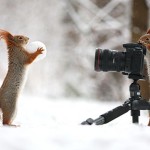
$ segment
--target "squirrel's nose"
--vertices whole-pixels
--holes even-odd
[[[144,42],[143,41],[139,39],[138,42],[138,43],[143,44]]]
[[[28,39],[30,38],[26,37],[25,36],[26,40],[30,40]]]

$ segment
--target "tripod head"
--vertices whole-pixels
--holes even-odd
[[[133,100],[140,100],[141,99],[140,86],[137,82],[139,80],[134,80],[133,83],[132,82],[129,88],[130,94],[130,99]]]
[[[121,73],[124,75],[128,75],[128,78],[131,79],[135,80],[144,79],[145,75],[144,77],[144,69],[141,74],[134,74],[130,73],[132,74]],[[143,66],[143,68],[144,68],[144,67]]]

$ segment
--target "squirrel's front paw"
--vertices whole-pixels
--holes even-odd
[[[34,53],[36,57],[36,60],[34,61],[38,61],[44,58],[45,58],[47,52],[46,47],[43,43],[39,41],[34,41],[36,42],[32,42],[28,44],[27,43],[26,49],[27,49],[29,53],[33,54]]]
[[[39,54],[43,54],[44,49],[41,47],[37,49],[37,53]]]

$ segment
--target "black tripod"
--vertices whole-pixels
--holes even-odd
[[[97,125],[100,125],[105,124],[109,122],[126,113],[130,110],[131,110],[132,121],[133,123],[137,123],[139,122],[140,110],[150,110],[150,102],[147,101],[142,99],[141,97],[140,90],[140,85],[137,83],[138,79],[139,78],[132,78],[133,80],[133,84],[132,82],[129,89],[130,93],[130,98],[124,102],[124,104],[113,109],[101,115],[96,119],[95,120],[91,118],[90,118],[80,124],[85,125],[92,125],[93,123]],[[129,78],[131,78],[130,76]]]

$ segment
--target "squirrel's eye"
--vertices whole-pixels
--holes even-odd
[[[150,38],[146,38],[147,42],[149,39]]]
[[[24,39],[22,37],[18,37],[19,41],[20,40]]]

